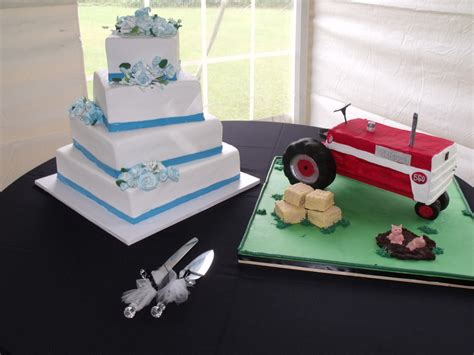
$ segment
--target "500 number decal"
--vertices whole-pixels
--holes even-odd
[[[425,184],[427,181],[427,177],[424,173],[420,172],[416,172],[412,174],[412,178],[413,182],[417,183],[418,184]]]

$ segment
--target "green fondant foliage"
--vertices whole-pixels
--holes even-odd
[[[257,209],[256,212],[256,214],[261,215],[266,215],[267,213],[265,209]]]
[[[386,248],[378,248],[376,251],[377,254],[382,257],[390,257],[391,254],[390,253]]]
[[[436,247],[432,248],[432,250],[433,254],[438,255],[444,254],[444,249],[439,247]]]
[[[350,221],[345,219],[340,219],[342,220],[338,221],[336,225],[340,225],[344,228],[348,227],[349,225],[350,227]]]
[[[162,69],[164,69],[168,63],[168,60],[166,59],[162,59],[159,64],[159,67]]]
[[[287,228],[292,225],[290,224],[285,222],[278,217],[275,212],[272,212],[271,215],[274,219],[276,223],[275,224],[278,229],[283,229]]]
[[[425,226],[418,227],[418,230],[422,231],[423,233],[430,234],[438,234],[438,230],[434,228],[429,227],[428,225],[423,225]]]
[[[120,185],[127,182],[123,180],[116,180],[115,182],[118,187],[122,186]]]
[[[341,226],[344,228],[348,227],[350,225],[350,221],[345,219],[341,219],[341,220],[331,226],[327,228],[320,228],[321,232],[324,234],[331,234],[335,232],[336,228],[336,227]]]
[[[322,228],[320,229],[323,234],[331,234],[335,232],[336,228],[336,224],[335,224],[331,226],[326,228]]]
[[[306,218],[304,219],[300,222],[301,225],[306,226],[312,226],[312,223]]]
[[[140,27],[138,26],[134,26],[130,32],[132,34],[139,34],[140,32]]]
[[[276,158],[275,161],[274,165],[274,169],[278,171],[282,171],[284,167],[283,166],[282,158],[280,157],[278,158]]]
[[[127,172],[130,170],[126,168],[122,168],[121,167],[120,172],[125,173],[123,172]]]
[[[131,68],[131,64],[129,63],[121,63],[119,66],[119,68],[129,69]]]
[[[292,225],[284,222],[280,219],[278,219],[276,225],[277,228],[279,229],[283,229],[287,228],[291,226]]]
[[[474,218],[474,214],[470,211],[466,209],[462,211],[462,213],[464,216],[468,216],[469,217]]]
[[[159,84],[166,85],[170,82],[169,81],[164,79],[161,77],[155,79]]]
[[[271,196],[271,197],[276,200],[279,201],[277,200],[282,200],[283,198],[283,194],[278,194],[276,193]]]

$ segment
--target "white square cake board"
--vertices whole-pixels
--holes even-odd
[[[176,207],[136,224],[129,223],[109,212],[105,208],[68,186],[60,182],[55,174],[36,180],[35,184],[56,198],[75,211],[127,245],[131,245],[162,230],[228,199],[257,185],[260,183],[260,179],[245,173],[240,172],[240,179],[219,189],[182,204]]]

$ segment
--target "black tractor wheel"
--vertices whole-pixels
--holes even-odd
[[[436,200],[440,202],[440,209],[441,211],[446,209],[448,207],[450,199],[449,200],[449,196],[447,192],[445,192]]]
[[[312,138],[304,138],[290,144],[287,148],[283,156],[284,172],[291,184],[301,182],[318,189],[323,189],[330,185],[334,180],[336,175],[336,165],[334,159],[330,150],[320,142]]]
[[[416,214],[422,218],[430,220],[433,220],[437,218],[441,210],[441,204],[439,200],[438,200],[433,203],[434,204],[428,205],[426,205],[422,203],[418,202],[415,206],[415,210]]]

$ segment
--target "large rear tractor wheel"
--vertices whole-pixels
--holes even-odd
[[[334,159],[330,150],[320,142],[312,138],[304,138],[290,144],[287,148],[283,156],[284,172],[291,184],[301,182],[318,189],[323,189],[330,185],[334,180],[336,175],[336,165]]]

